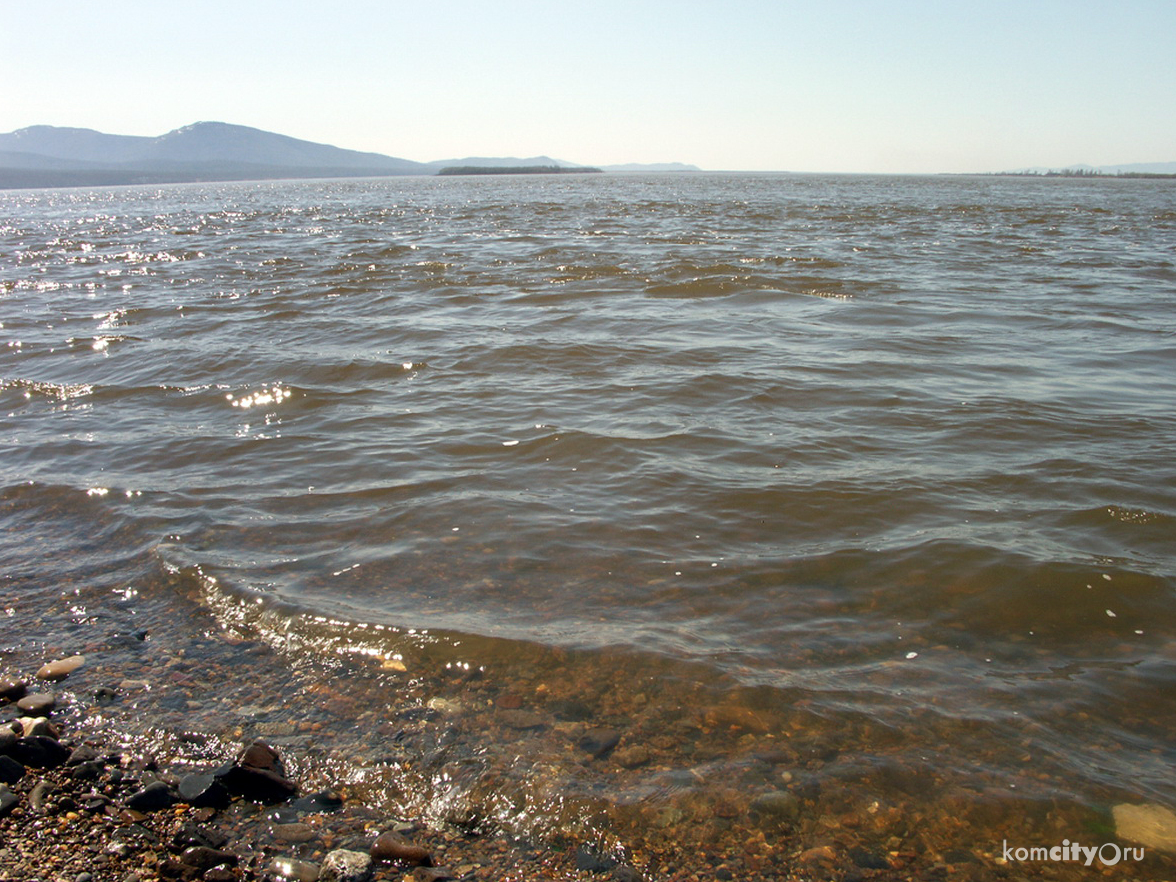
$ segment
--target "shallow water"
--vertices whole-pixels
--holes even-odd
[[[295,696],[328,687],[356,716],[339,742],[373,786],[470,799],[503,824],[556,830],[588,819],[674,835],[717,805],[734,828],[756,794],[785,788],[801,795],[807,824],[879,804],[940,815],[943,843],[974,844],[1034,805],[1063,833],[1122,800],[1176,802],[1172,779],[1176,394],[1176,191],[1165,181],[687,174],[367,180],[0,193],[0,542],[9,663],[100,631],[147,621],[177,654],[232,666],[237,637],[265,640],[300,678],[274,688],[286,698],[243,722],[297,737]],[[382,723],[363,716],[407,693],[425,709],[406,741],[436,739],[447,725],[457,745],[414,771],[380,760]],[[597,723],[623,734],[620,759],[587,760],[576,739]],[[223,730],[225,708],[214,702],[176,724]]]

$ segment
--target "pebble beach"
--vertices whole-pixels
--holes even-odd
[[[161,880],[304,882],[406,879],[416,882],[514,880],[624,882],[643,880],[808,880],[1091,879],[1090,868],[1062,864],[1026,872],[993,854],[934,851],[934,832],[880,846],[868,811],[810,822],[815,798],[800,785],[719,807],[715,818],[685,818],[667,837],[632,835],[631,843],[600,836],[578,838],[570,829],[553,836],[526,837],[497,827],[466,806],[464,817],[451,806],[421,813],[419,800],[391,806],[332,750],[331,726],[358,714],[332,689],[307,688],[303,707],[280,726],[252,721],[266,697],[254,687],[227,680],[217,685],[180,650],[153,647],[150,630],[114,631],[105,636],[35,665],[34,654],[9,647],[0,676],[0,879],[4,882],[155,882]],[[266,643],[208,631],[225,656],[205,652],[204,666],[248,659],[250,679],[298,681],[301,674]],[[198,709],[202,689],[227,689],[246,711],[241,722],[216,731],[176,727],[184,712],[143,716],[144,707]],[[649,762],[649,749],[618,745],[622,734],[597,726],[586,729],[573,746],[590,762]],[[1170,879],[1176,864],[1151,848],[1148,860],[1094,869],[1108,879]],[[512,725],[544,725],[509,693],[498,696]],[[445,728],[440,715],[415,713],[422,705],[406,692],[399,719]],[[461,689],[475,695],[488,684],[463,670]],[[388,738],[412,741],[404,727]]]

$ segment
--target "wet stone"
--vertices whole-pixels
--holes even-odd
[[[85,663],[85,657],[81,655],[77,655],[45,664],[35,674],[37,679],[55,682],[65,679]]]
[[[65,764],[68,766],[75,766],[94,761],[99,759],[99,754],[95,749],[86,744],[82,744],[74,748],[71,752]]]
[[[330,882],[366,882],[370,879],[372,871],[372,860],[368,854],[361,852],[343,849],[339,849],[329,853],[321,866],[320,879]]]
[[[5,701],[10,702],[17,701],[27,694],[27,686],[23,681],[8,679],[0,679],[0,701]]]
[[[1156,804],[1135,805],[1129,804],[1120,804],[1113,807],[1112,812],[1115,823],[1116,834],[1120,837],[1160,851],[1176,852],[1176,814],[1166,807]]]
[[[95,780],[101,777],[105,769],[104,764],[98,760],[91,761],[82,763],[72,767],[70,774],[73,779],[78,781]]]
[[[233,765],[227,769],[217,771],[216,776],[228,791],[251,801],[272,804],[283,802],[297,796],[297,785],[274,772],[240,765]]]
[[[798,798],[792,793],[787,791],[772,791],[756,797],[749,806],[751,812],[761,820],[771,823],[782,823],[796,820],[800,812],[800,806]]]
[[[56,732],[46,717],[41,716],[37,717],[26,717],[22,718],[18,721],[23,733],[25,737],[44,736],[55,738]]]
[[[195,807],[223,808],[228,806],[231,800],[231,795],[228,790],[214,774],[190,774],[180,780],[178,788],[179,797],[183,801]]]
[[[310,825],[303,823],[286,823],[284,824],[273,824],[272,829],[273,835],[281,841],[296,843],[307,842],[315,837],[315,831]]]
[[[381,862],[398,861],[411,864],[432,865],[432,860],[428,849],[415,844],[396,831],[386,831],[378,836],[370,848],[370,855],[373,860]]]
[[[884,856],[863,847],[854,847],[849,850],[849,856],[855,865],[864,869],[889,869],[890,865]]]
[[[14,784],[24,777],[25,769],[22,764],[8,756],[0,755],[0,783],[5,784]]]
[[[181,861],[189,866],[195,867],[203,872],[218,866],[235,866],[239,859],[236,855],[230,852],[204,846],[191,846],[183,851],[181,855]]]
[[[418,866],[404,877],[411,882],[445,882],[445,880],[452,880],[458,878],[452,871],[446,868],[430,867]]]
[[[652,760],[652,755],[648,749],[639,745],[634,746],[630,746],[617,750],[613,755],[613,759],[622,767],[631,769],[639,767],[648,763]]]
[[[297,812],[312,813],[322,813],[339,811],[343,805],[343,799],[335,791],[325,790],[294,800],[289,807]]]
[[[270,863],[266,877],[277,882],[316,882],[320,877],[320,868],[317,864],[289,858],[277,858]]]
[[[65,763],[69,756],[70,751],[52,738],[45,736],[32,736],[18,739],[10,751],[10,755],[25,766],[30,768],[45,769],[57,768]]]
[[[186,823],[172,836],[172,847],[179,851],[195,846],[200,846],[213,849],[221,849],[228,841],[228,837],[219,831],[210,829],[193,823]]]
[[[15,745],[18,735],[5,725],[0,728],[0,755],[8,755]]]
[[[547,726],[549,722],[548,718],[541,714],[535,712],[523,710],[505,710],[500,713],[500,718],[507,727],[518,730],[541,729]]]
[[[17,701],[17,708],[24,713],[37,717],[45,717],[56,708],[56,697],[50,693],[33,693],[25,696]]]
[[[621,733],[611,729],[595,727],[588,730],[581,736],[578,742],[579,747],[593,757],[598,759],[607,756],[617,745],[621,738]]]
[[[42,814],[46,812],[48,799],[53,790],[52,785],[46,781],[39,781],[32,789],[29,794],[29,804],[33,811]]]
[[[7,786],[0,784],[0,817],[3,817],[10,813],[20,802],[19,797],[10,790]]]
[[[577,850],[575,856],[576,869],[593,873],[603,873],[614,869],[619,864],[618,860],[600,851],[597,847],[589,845],[580,845]]]
[[[126,803],[129,808],[142,812],[154,811],[170,807],[175,802],[175,798],[167,784],[159,780],[132,794],[128,799]]]

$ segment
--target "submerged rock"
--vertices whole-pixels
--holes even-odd
[[[599,759],[605,757],[620,743],[621,733],[611,729],[597,727],[586,730],[580,738],[578,742],[580,748],[588,753],[594,758]]]
[[[751,802],[749,808],[753,815],[762,822],[775,823],[782,823],[794,821],[798,818],[800,811],[800,803],[796,795],[788,791],[772,791],[758,796]]]
[[[267,878],[271,878],[277,882],[316,882],[320,877],[320,868],[318,864],[290,858],[277,858],[272,861],[268,869]]]
[[[413,843],[396,831],[388,831],[379,835],[370,847],[370,855],[373,860],[382,862],[397,861],[413,864],[429,866],[433,864],[429,850]]]
[[[372,872],[372,861],[369,855],[362,852],[340,849],[329,853],[323,863],[320,872],[320,879],[330,882],[366,882],[370,879]]]
[[[1118,836],[1154,849],[1170,852],[1176,852],[1176,813],[1166,807],[1156,804],[1135,805],[1129,804],[1121,804],[1113,807],[1112,811]]]

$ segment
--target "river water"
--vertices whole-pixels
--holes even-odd
[[[0,597],[7,617],[0,662],[17,672],[52,652],[101,647],[109,671],[194,666],[186,679],[133,706],[173,728],[270,738],[325,753],[366,794],[515,829],[685,843],[702,827],[713,840],[754,830],[764,794],[794,793],[802,831],[857,824],[884,847],[929,835],[927,848],[989,850],[1011,828],[1057,834],[1098,828],[1116,801],[1176,803],[1171,733],[1176,722],[1176,190],[1168,181],[687,174],[388,179],[0,192]],[[119,638],[147,627],[147,654]],[[251,664],[271,666],[268,688],[246,674]],[[593,736],[622,739],[594,758]]]

